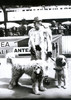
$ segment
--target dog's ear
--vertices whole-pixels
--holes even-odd
[[[57,57],[56,60],[56,65],[59,66],[63,66],[61,65],[62,63],[62,58]]]
[[[67,63],[67,58],[65,57],[64,58],[64,59]]]
[[[36,65],[34,65],[33,69],[35,70],[36,69]],[[32,67],[32,66],[31,65],[31,67]]]

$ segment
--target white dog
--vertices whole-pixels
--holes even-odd
[[[63,88],[67,88],[67,85],[68,81],[67,83],[68,75],[67,62],[66,57],[63,55],[59,55],[56,59],[55,63],[56,61],[56,67],[54,69],[56,73],[55,74],[56,83],[59,89],[61,86],[63,81]]]
[[[43,85],[43,80],[45,75],[46,76],[47,71],[48,67],[48,65],[46,61],[38,60],[34,60],[30,61],[32,60],[27,61],[23,61],[23,64],[19,64],[21,63],[15,61],[15,55],[12,53],[10,53],[6,55],[7,64],[8,63],[10,63],[12,67],[12,76],[11,80],[9,84],[9,88],[11,89],[15,87],[13,86],[16,86],[18,83],[19,79],[24,73],[29,75],[31,77],[32,81],[32,85],[33,91],[35,94],[39,94],[40,91],[44,91],[45,89]]]

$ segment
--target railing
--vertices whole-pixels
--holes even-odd
[[[62,54],[62,35],[53,35],[52,43],[52,47],[53,51],[52,49],[52,55],[53,57],[57,57],[58,55]]]
[[[52,47],[53,51],[52,49],[52,55],[54,58],[59,55],[62,54],[62,35],[53,35],[52,43]],[[21,47],[16,47],[13,49],[13,53],[14,52],[18,54],[25,54],[29,55],[31,53],[28,51],[28,47],[22,47],[22,45],[25,45],[20,43],[24,43],[24,39],[23,41],[19,41],[21,42],[17,44],[21,45]]]
[[[28,49],[28,43],[29,37],[27,36],[21,36],[19,37],[4,37],[0,39],[0,57],[5,57],[6,53],[11,52],[13,52],[19,54],[20,57],[22,55],[20,54],[26,55],[30,55],[30,53]],[[52,52],[52,56],[55,57],[60,54],[62,53],[62,35],[53,35],[52,44],[53,51]]]

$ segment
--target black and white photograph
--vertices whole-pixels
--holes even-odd
[[[24,3],[20,4],[4,4],[0,5],[0,99],[58,99],[71,99],[71,43],[71,5],[69,0],[65,3],[61,2],[55,3],[51,1],[55,1],[54,0],[50,0],[48,3],[49,0],[43,0],[42,3],[40,2],[37,3],[36,1],[32,3],[31,0],[25,0],[21,1]]]

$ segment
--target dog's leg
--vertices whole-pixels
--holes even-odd
[[[58,88],[62,87],[61,86],[61,81],[62,83],[61,76],[62,75],[58,75]]]
[[[21,69],[16,69],[18,68],[14,67],[12,69],[12,77],[9,84],[9,89],[15,88],[13,87],[17,85],[18,85],[18,81],[20,77],[21,77],[23,73]]]
[[[43,85],[43,79],[42,77],[39,81],[39,90],[41,91],[45,91],[45,89]]]
[[[58,72],[55,72],[55,84],[57,88],[58,86]]]
[[[55,84],[58,85],[57,83],[58,79],[58,75],[56,71],[55,74]]]
[[[66,89],[68,86],[68,73],[67,69],[68,71],[67,66],[64,70],[63,76],[64,74],[63,79],[64,84],[63,88]]]
[[[9,83],[9,84],[8,88],[11,89],[13,89],[15,85],[15,83],[13,79],[11,79]]]
[[[63,83],[64,81],[64,85],[63,88],[65,89],[69,86],[67,85],[68,81],[67,76],[65,77]]]
[[[63,88],[66,89],[67,88],[66,79],[63,80],[64,84]]]
[[[34,93],[39,95],[40,93],[38,86],[38,81],[34,82],[32,84],[33,91]]]

